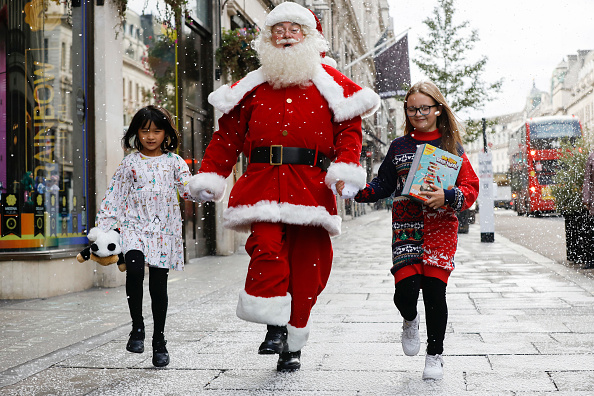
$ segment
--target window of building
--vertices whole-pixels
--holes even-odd
[[[86,70],[82,67],[84,54],[80,24],[73,24],[73,14],[69,4],[62,2],[45,2],[40,12],[20,1],[0,0],[0,9],[5,8],[8,13],[0,13],[0,98],[0,193],[1,200],[0,217],[0,257],[24,251],[55,251],[77,247],[86,244],[88,178],[86,165],[87,107]],[[72,64],[77,65],[76,73],[72,69]],[[9,69],[6,65],[15,65]]]

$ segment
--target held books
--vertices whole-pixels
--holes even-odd
[[[425,191],[433,191],[429,185],[433,184],[445,190],[452,186],[454,186],[459,172],[462,165],[462,158],[429,144],[422,144],[418,146],[402,192],[402,195],[424,202],[426,198],[418,193]]]

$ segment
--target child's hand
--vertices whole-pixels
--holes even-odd
[[[423,203],[433,209],[437,209],[445,205],[445,195],[443,189],[433,184],[431,184],[432,191],[427,191],[421,192],[418,194],[427,197],[427,201]]]
[[[341,180],[340,180],[336,182],[335,187],[337,195],[341,196],[342,195],[342,191],[345,185],[345,182]]]
[[[334,194],[339,195],[343,199],[353,199],[359,191],[359,189],[349,183],[340,180],[331,186],[331,188]]]

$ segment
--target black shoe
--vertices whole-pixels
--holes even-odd
[[[260,346],[258,352],[260,354],[279,354],[285,351],[287,347],[287,330],[286,326],[276,326],[268,325],[267,328],[268,330],[264,342]]]
[[[144,353],[144,343],[145,335],[144,328],[133,328],[126,346],[126,350],[130,352],[137,353]]]
[[[301,366],[300,359],[301,355],[301,351],[297,351],[295,352],[282,352],[279,356],[277,367],[277,371],[284,372],[290,372],[294,371],[299,370]]]
[[[153,355],[152,362],[155,367],[163,367],[168,365],[170,361],[168,352],[166,348],[166,340],[154,341],[154,339],[152,344],[153,348]]]

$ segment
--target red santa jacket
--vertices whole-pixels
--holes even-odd
[[[246,171],[236,183],[230,193],[229,206],[224,213],[224,226],[235,230],[249,232],[251,222],[279,222],[291,224],[322,226],[332,235],[340,234],[341,218],[337,215],[336,200],[329,186],[340,179],[361,188],[366,185],[366,173],[359,163],[362,144],[361,117],[373,114],[380,105],[379,96],[369,88],[362,88],[330,66],[320,65],[311,85],[306,87],[294,86],[275,90],[267,83],[261,70],[254,71],[232,86],[224,85],[209,95],[209,102],[224,114],[219,120],[219,128],[206,150],[199,172],[190,182],[192,191],[204,189],[214,192],[215,200],[221,200],[225,193],[226,179],[230,174],[241,152],[248,158],[254,148],[276,145],[314,149],[333,160],[327,172],[316,166],[284,164],[279,166],[262,163],[249,163]]]

